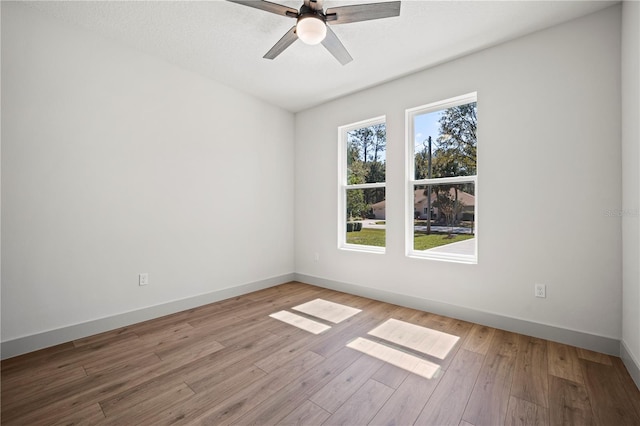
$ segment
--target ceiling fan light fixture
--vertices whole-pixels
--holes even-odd
[[[373,20],[392,17],[400,15],[401,0],[387,1],[372,3],[362,3],[330,8],[325,11],[323,7],[324,0],[304,0],[299,10],[280,4],[265,0],[227,0],[227,1],[258,9],[297,20],[295,25],[290,28],[263,57],[270,60],[274,59],[295,42],[299,39],[305,44],[314,45],[321,43],[343,66],[353,60],[353,59],[335,33],[328,27],[327,23],[334,25]]]
[[[308,16],[303,16],[298,19],[296,26],[296,33],[299,39],[306,44],[311,45],[316,45],[320,43],[325,39],[327,32],[326,23],[321,19],[313,14]]]

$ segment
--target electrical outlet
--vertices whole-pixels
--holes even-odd
[[[535,296],[539,298],[546,298],[546,285],[542,284],[535,284]]]
[[[149,274],[147,273],[140,273],[139,276],[139,286],[144,286],[149,284]]]
[[[317,251],[314,255],[314,260],[315,262],[319,262],[320,258],[320,256],[318,252]]]

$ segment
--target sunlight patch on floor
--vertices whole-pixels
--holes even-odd
[[[268,315],[272,318],[276,319],[314,334],[319,334],[331,328],[330,326],[323,324],[301,316],[287,311],[281,311]]]
[[[382,344],[363,338],[359,337],[347,344],[347,347],[354,349],[410,372],[425,378],[430,379],[434,377],[440,369],[439,365]]]
[[[451,350],[459,340],[458,336],[453,335],[394,319],[389,319],[379,326],[370,331],[368,334],[422,353],[444,360]]]
[[[294,307],[291,309],[337,324],[361,312],[361,310],[344,305],[320,299],[316,299],[309,302]]]

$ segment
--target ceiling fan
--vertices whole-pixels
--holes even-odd
[[[276,14],[296,19],[297,23],[263,56],[267,59],[274,59],[299,38],[306,44],[314,45],[321,43],[343,66],[353,59],[336,35],[327,24],[335,25],[383,18],[399,16],[400,12],[400,1],[350,5],[323,10],[324,0],[305,0],[299,11],[289,7],[268,1],[254,0],[227,0],[231,2],[259,9]]]

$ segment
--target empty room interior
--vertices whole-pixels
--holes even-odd
[[[109,424],[500,425],[507,424],[639,425],[640,417],[640,1],[380,1],[284,0],[277,2],[237,1],[1,2],[1,424]]]

